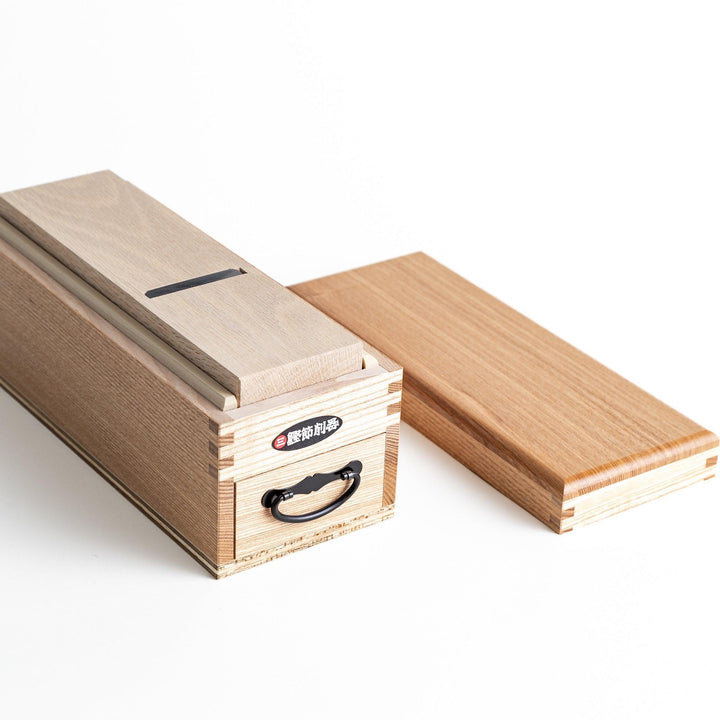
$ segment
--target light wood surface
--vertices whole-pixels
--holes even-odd
[[[37,244],[237,397],[241,406],[357,370],[362,367],[362,347],[358,339],[242,259],[144,193],[109,171],[105,171],[0,195],[0,215]],[[148,290],[229,269],[241,269],[244,274],[153,298],[146,297]]]
[[[564,505],[563,531],[578,527],[663,496],[671,492],[714,477],[718,454],[717,447],[707,451],[678,460],[584,494],[567,499]]]
[[[286,556],[299,550],[305,549],[360,529],[363,529],[392,518],[394,514],[394,506],[383,506],[368,514],[356,516],[349,520],[331,525],[314,533],[298,529],[297,534],[290,540],[284,544],[271,546],[264,550],[245,556],[234,562],[225,565],[217,569],[214,574],[219,578],[260,565],[273,560]]]
[[[0,217],[0,239],[4,240],[57,282],[168,368],[220,409],[229,410],[237,407],[237,397],[151,332],[144,326],[82,280],[74,273],[22,233]]]
[[[231,560],[220,565],[209,559],[193,545],[139,496],[128,489],[122,480],[96,461],[93,455],[80,445],[42,412],[0,377],[0,386],[20,403],[106,480],[110,483],[213,576],[218,579],[246,570],[295,552],[333,539],[354,531],[368,527],[391,518],[394,514],[394,505],[385,504],[378,511],[336,524],[314,533],[301,534],[282,545],[276,545],[266,550],[248,556],[239,561]],[[229,527],[234,529],[234,518],[230,515]],[[234,535],[231,535],[231,542],[234,554]],[[234,498],[234,483],[229,483]],[[387,467],[385,473],[387,478]]]
[[[154,356],[126,331],[133,323],[111,322],[115,316],[102,301],[93,309],[94,292],[81,284],[69,269],[52,277],[53,265],[42,250],[22,252],[0,238],[0,384],[203,565],[213,576],[222,577],[392,517],[395,499],[395,477],[402,370],[373,348],[363,347],[363,368],[227,412],[218,408],[180,376],[164,356]],[[356,497],[323,521],[291,526],[275,521],[249,490],[279,477],[318,472],[327,465],[318,458],[334,453],[349,462],[348,453],[362,454],[368,465]],[[343,426],[326,440],[294,452],[276,452],[270,445],[279,432],[300,420],[327,413],[343,416]],[[241,538],[242,556],[236,556],[236,534]],[[307,502],[324,501],[321,492]]]
[[[214,471],[219,481],[235,483],[235,526],[236,548],[235,569],[243,569],[392,516],[396,494],[396,477],[402,383],[402,368],[374,349],[364,345],[364,356],[373,358],[366,368],[314,386],[295,391],[225,413],[225,421],[212,431],[217,435],[212,450],[217,459]],[[322,519],[299,525],[286,525],[275,520],[268,509],[262,507],[259,501],[266,490],[293,484],[310,473],[333,471],[356,458],[364,464],[361,487],[345,505]],[[300,421],[325,414],[340,416],[344,422],[338,431],[318,444],[290,452],[279,452],[273,449],[272,440],[286,428]],[[322,491],[294,499],[287,504],[287,513],[298,513],[324,506],[343,491],[340,484],[333,483]]]
[[[405,367],[403,418],[559,533],[572,528],[576,511],[584,522],[618,511],[657,494],[655,469],[671,467],[661,483],[665,491],[687,484],[687,468],[673,463],[709,452],[716,458],[716,436],[422,253],[404,257],[294,286],[293,290]],[[616,494],[593,494],[617,484]],[[712,463],[702,477],[715,473]]]
[[[267,472],[286,463],[302,461],[309,457],[385,432],[388,427],[399,423],[399,413],[389,411],[400,400],[400,390],[389,391],[389,386],[395,375],[379,368],[373,368],[358,373],[351,379],[346,376],[339,379],[327,389],[318,387],[318,392],[310,397],[296,398],[292,394],[278,398],[273,407],[258,406],[257,412],[242,417],[223,426],[224,443],[219,450],[220,459],[226,462],[219,477],[240,479]],[[325,414],[339,416],[343,422],[341,429],[320,443],[290,452],[279,452],[272,447],[272,440],[284,429],[303,420]],[[236,413],[227,413],[232,418]]]
[[[247,561],[253,556],[301,538],[325,531],[334,526],[339,526],[361,516],[370,516],[380,511],[383,504],[383,477],[385,446],[385,434],[383,433],[282,467],[236,482],[236,556],[239,561]],[[350,499],[333,512],[318,519],[299,525],[277,521],[259,501],[267,490],[288,488],[309,475],[334,472],[353,460],[359,460],[363,465],[360,486]],[[320,509],[336,499],[347,490],[347,482],[332,482],[321,490],[307,495],[301,495],[282,503],[282,511],[287,514],[296,515]]]
[[[227,417],[189,386],[14,249],[0,240],[0,378],[42,416],[44,420],[92,456],[96,464],[120,479],[128,492],[138,497],[207,561],[216,565],[222,554],[218,534],[219,500],[217,479],[209,473],[208,424],[210,419],[221,422]]]

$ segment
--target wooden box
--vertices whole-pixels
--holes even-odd
[[[342,327],[145,194],[110,172],[103,172],[0,195],[0,376],[2,385],[218,578],[387,518],[393,514],[402,370]]]
[[[718,455],[718,438],[714,435],[422,253],[418,253],[295,286],[293,290],[405,367],[403,418],[515,502],[560,533],[613,514],[715,475]]]

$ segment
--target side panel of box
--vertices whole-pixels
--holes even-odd
[[[218,526],[219,495],[216,470],[213,466],[211,419],[213,411],[205,400],[9,246],[0,241],[0,378],[52,427],[56,427],[103,470],[136,497],[213,566],[229,560],[231,551]]]

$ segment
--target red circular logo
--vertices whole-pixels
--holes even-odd
[[[273,443],[273,447],[278,450],[284,448],[287,443],[287,436],[283,434],[276,437]]]

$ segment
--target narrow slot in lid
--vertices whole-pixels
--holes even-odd
[[[344,328],[146,194],[109,171],[105,171],[0,195],[0,214],[31,239],[236,396],[241,406],[340,376],[362,368],[362,342]]]

